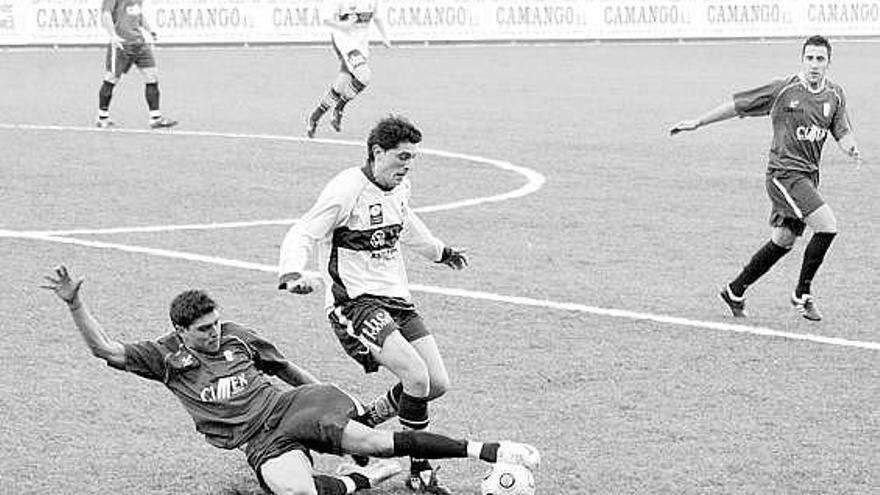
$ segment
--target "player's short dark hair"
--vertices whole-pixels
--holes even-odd
[[[217,308],[217,304],[205,291],[199,290],[187,290],[176,296],[171,303],[169,311],[169,315],[171,320],[174,325],[186,328],[203,316],[212,312]]]
[[[384,150],[393,149],[403,142],[408,142],[414,144],[420,143],[422,139],[421,131],[412,123],[407,119],[398,115],[389,115],[378,122],[371,131],[367,140],[367,163],[373,163],[374,159],[372,150],[374,145],[378,145]]]
[[[823,36],[819,35],[813,35],[805,40],[802,46],[802,58],[807,46],[822,46],[826,48],[829,61],[831,58],[832,50],[831,45],[828,39]]]

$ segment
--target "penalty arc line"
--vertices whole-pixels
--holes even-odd
[[[472,163],[485,164],[526,177],[526,184],[509,192],[435,205],[413,208],[418,213],[437,212],[488,203],[505,201],[529,195],[541,189],[546,182],[546,178],[535,170],[508,162],[479,156],[426,148],[420,148],[422,154],[460,160]],[[163,136],[227,138],[234,139],[312,143],[362,147],[363,143],[358,141],[312,138],[263,134],[232,133],[208,131],[180,131],[158,132],[154,130],[138,129],[117,129],[111,130],[88,127],[22,124],[0,124],[0,129],[15,130],[58,131],[112,133]],[[275,219],[267,220],[158,226],[125,227],[98,229],[74,229],[24,232],[28,234],[65,235],[107,234],[160,232],[186,230],[208,230],[224,228],[237,228],[272,225],[287,225],[295,223],[298,219]]]
[[[768,328],[699,320],[624,310],[604,308],[575,303],[565,303],[514,296],[508,296],[479,291],[410,284],[413,291],[465,298],[566,311],[571,311],[609,317],[652,322],[685,327],[755,335],[811,342],[820,344],[858,348],[872,350],[880,350],[880,342],[860,341],[818,335],[779,331]],[[206,263],[254,271],[277,273],[277,266],[184,252],[105,242],[39,234],[4,231],[0,230],[0,236],[23,238],[102,249],[109,249],[161,257]]]

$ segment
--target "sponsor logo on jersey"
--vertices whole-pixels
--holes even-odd
[[[134,4],[136,5],[130,5],[125,8],[126,13],[131,16],[138,16],[142,14],[142,9],[140,5]]]
[[[789,107],[792,108],[797,108],[799,104],[799,100],[793,100],[789,103]]]
[[[225,350],[223,353],[225,359],[230,362],[234,360],[234,354],[232,350]]]
[[[204,402],[221,402],[226,401],[242,392],[247,387],[248,383],[247,379],[244,373],[228,377],[223,377],[217,380],[216,385],[211,385],[203,389],[200,394],[200,399]]]
[[[823,104],[823,114],[826,118],[830,116],[831,109],[831,105],[828,101]]]
[[[393,321],[389,313],[383,310],[380,310],[375,313],[369,318],[365,320],[361,326],[361,333],[369,338],[376,339],[380,331],[387,325],[393,322]]]
[[[821,128],[815,125],[809,126],[798,126],[796,129],[796,137],[799,141],[822,142],[824,141],[827,135],[827,129]]]
[[[383,223],[383,213],[381,204],[373,204],[369,206],[370,225],[379,225]]]
[[[377,230],[370,236],[370,245],[375,249],[383,248],[386,244],[386,233],[382,230]]]

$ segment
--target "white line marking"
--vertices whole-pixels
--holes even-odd
[[[880,350],[880,342],[860,341],[810,334],[802,334],[775,330],[768,328],[699,320],[622,310],[604,308],[574,303],[564,303],[461,289],[454,289],[412,284],[413,291],[489,301],[559,310],[585,313],[616,318],[620,318],[719,331],[739,333],[804,341],[822,344],[874,350]],[[277,273],[276,266],[184,252],[104,242],[30,233],[13,232],[0,230],[0,234],[5,234],[10,237],[24,238],[103,249],[111,249],[140,254],[207,263],[235,268],[272,273]]]
[[[488,165],[524,176],[526,180],[526,184],[510,192],[458,201],[444,204],[414,208],[417,213],[432,212],[448,210],[487,203],[504,201],[528,195],[540,189],[546,181],[545,177],[534,170],[505,161],[473,155],[423,148],[420,153],[429,155]],[[326,144],[363,147],[363,143],[358,141],[310,138],[297,136],[285,136],[262,134],[229,133],[206,131],[159,131],[143,129],[101,129],[89,127],[18,124],[0,124],[0,129],[17,130],[91,132],[130,134],[145,134],[157,136],[204,137],[280,141]],[[106,234],[155,232],[182,230],[203,230],[225,228],[236,228],[271,225],[290,225],[298,219],[275,219],[267,220],[198,224],[110,228],[104,229],[84,229],[33,231],[27,232],[32,234],[63,235]]]

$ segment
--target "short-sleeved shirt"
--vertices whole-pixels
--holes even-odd
[[[141,30],[143,23],[143,0],[103,0],[102,11],[109,11],[112,17],[116,33],[127,43],[145,43],[144,36]]]
[[[773,134],[768,166],[770,170],[793,170],[811,173],[818,170],[823,145],[828,134],[839,140],[851,131],[844,92],[840,86],[826,79],[822,82],[817,90],[811,90],[801,74],[794,74],[771,82],[762,86],[734,94],[735,110],[739,116],[761,116],[770,115],[773,128]]]
[[[286,359],[274,345],[260,337],[253,331],[232,322],[222,322],[221,327],[221,342],[218,352],[213,354],[199,352],[185,347],[174,332],[156,340],[125,344],[125,362],[121,369],[164,384],[178,399],[195,422],[197,431],[205,435],[207,441],[214,446],[228,449],[235,448],[244,443],[261,428],[278,402],[281,392],[265,374],[275,374],[286,366]]]

